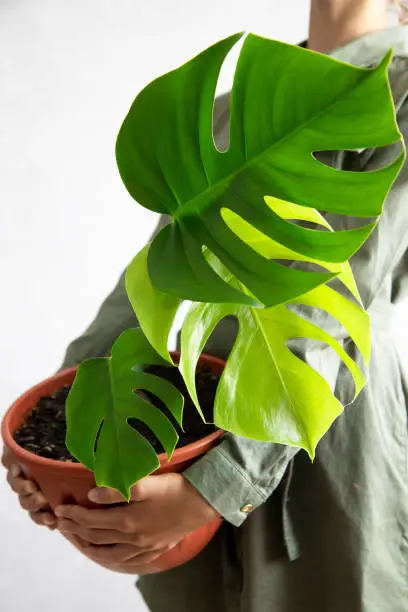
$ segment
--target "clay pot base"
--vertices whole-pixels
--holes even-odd
[[[76,503],[89,508],[101,508],[88,500],[87,494],[95,485],[94,474],[78,462],[60,461],[40,456],[21,447],[14,439],[15,432],[20,429],[41,397],[51,396],[66,385],[71,385],[75,376],[76,368],[71,368],[43,381],[26,392],[9,408],[2,422],[2,434],[5,445],[16,463],[20,464],[26,476],[36,482],[44,494],[52,510],[64,503]],[[171,569],[188,561],[197,555],[214,536],[221,524],[220,520],[209,524],[189,534],[175,547],[144,568],[140,573],[154,573]],[[155,473],[182,472],[196,459],[207,452],[219,442],[223,432],[216,430],[197,441],[176,449],[170,463],[164,454],[159,455],[160,466]],[[226,364],[223,360],[206,355],[201,355],[198,367],[208,367],[213,374],[220,376]],[[179,355],[174,353],[173,357],[176,361]]]

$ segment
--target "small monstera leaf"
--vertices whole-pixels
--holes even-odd
[[[237,65],[231,96],[230,147],[221,153],[214,144],[212,118],[217,79],[225,57],[242,35],[236,35],[217,43],[181,67],[153,81],[136,98],[119,132],[116,148],[117,163],[122,179],[133,198],[146,208],[172,217],[172,222],[159,233],[149,248],[147,265],[152,282],[161,292],[192,301],[274,306],[287,302],[328,281],[335,272],[307,271],[268,260],[232,231],[224,219],[225,210],[231,212],[293,253],[295,259],[306,257],[318,261],[342,263],[357,251],[373,229],[373,220],[380,215],[384,200],[403,163],[405,151],[388,166],[372,172],[349,172],[328,167],[316,159],[314,152],[379,147],[402,141],[397,125],[387,74],[391,53],[376,68],[368,69],[355,67],[301,48],[251,35],[245,39]],[[370,219],[368,224],[351,230],[330,232],[302,227],[283,219],[264,203],[264,195],[322,211]],[[204,246],[210,250],[240,283],[235,286],[219,276],[206,259]]]
[[[129,329],[122,333],[113,346],[111,356],[106,358],[92,358],[81,363],[67,400],[67,428],[66,445],[73,456],[94,472],[97,485],[115,488],[129,501],[130,489],[134,483],[151,473],[159,466],[158,458],[151,444],[127,422],[131,416],[146,424],[159,440],[170,459],[178,441],[178,435],[170,420],[157,408],[135,392],[147,390],[162,400],[176,420],[181,425],[182,421],[183,399],[181,394],[172,384],[165,380],[143,371],[147,365],[166,365],[149,344],[140,329]]]
[[[293,300],[291,304],[311,307],[313,314],[310,320],[284,305],[267,308],[256,308],[243,305],[215,304],[195,304],[189,311],[182,327],[180,369],[190,394],[201,413],[196,391],[194,375],[197,361],[209,336],[222,319],[229,315],[235,316],[239,323],[239,331],[218,387],[214,409],[214,420],[216,425],[237,435],[303,448],[313,457],[317,443],[344,408],[334,395],[327,380],[289,348],[290,342],[300,338],[325,344],[333,349],[353,376],[356,396],[365,384],[365,377],[359,366],[343,349],[340,339],[347,337],[352,339],[367,366],[370,358],[370,335],[369,318],[362,305],[349,264],[328,264],[336,273],[353,298],[348,298],[328,286],[320,286]],[[291,258],[291,252],[231,215],[226,215],[228,224],[238,235],[244,231],[249,244],[266,257]],[[324,226],[330,231],[330,225],[315,211],[308,211],[289,203],[267,198],[267,204],[284,217],[306,220]],[[210,265],[229,283],[237,285],[237,281],[213,255],[206,256]],[[324,328],[329,318],[335,335],[331,335]],[[334,320],[338,322],[333,328]]]

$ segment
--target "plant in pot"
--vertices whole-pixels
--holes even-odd
[[[140,205],[171,218],[169,224],[130,262],[126,278],[126,289],[141,328],[126,330],[115,343],[110,357],[90,359],[30,390],[11,407],[2,425],[5,443],[44,490],[52,506],[70,499],[89,505],[85,494],[94,485],[113,487],[129,500],[131,485],[156,470],[178,470],[215,443],[223,430],[254,439],[304,448],[313,459],[316,445],[343,409],[324,377],[294,350],[292,342],[301,339],[330,346],[353,376],[356,396],[363,386],[370,356],[369,323],[348,261],[373,231],[382,209],[383,202],[404,161],[405,153],[396,121],[387,75],[390,54],[374,69],[357,68],[304,49],[251,35],[246,37],[238,61],[231,95],[230,146],[224,153],[215,148],[212,118],[217,79],[226,56],[241,35],[232,36],[215,44],[184,65],[152,82],[137,96],[119,132],[116,149],[119,172],[129,193]],[[39,457],[17,445],[14,437],[41,395],[52,393],[65,384],[72,385],[66,403],[66,447],[80,463],[65,463]],[[335,169],[319,161],[319,152],[383,146],[401,141],[402,149],[392,164],[375,172],[357,173]],[[185,538],[178,546],[155,561],[147,571],[167,569],[193,558],[218,529],[218,522]],[[183,420],[183,390],[204,422],[212,421],[219,429],[195,445],[175,450]],[[222,319],[233,316],[240,328],[225,364],[201,354],[208,338]],[[197,364],[206,365],[220,378],[208,413],[196,388]],[[168,352],[168,336],[183,300],[192,303],[181,327],[181,354]],[[335,230],[329,223],[325,213],[362,219],[350,229]],[[177,369],[185,386],[172,384],[165,373]],[[332,333],[324,323],[335,320],[340,334]],[[348,338],[357,352],[347,352],[341,339]],[[166,453],[158,456],[157,440]],[[316,320],[314,312],[326,314]]]

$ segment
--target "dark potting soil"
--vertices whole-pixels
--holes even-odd
[[[66,385],[51,396],[41,397],[37,404],[23,425],[14,435],[15,441],[23,448],[37,455],[51,459],[76,463],[77,461],[70,453],[65,445],[66,428],[65,409],[65,403],[71,386]],[[216,429],[214,425],[203,423],[189,395],[183,380],[177,368],[158,366],[151,366],[145,370],[166,379],[173,383],[184,395],[183,432],[164,404],[154,395],[144,391],[152,403],[164,413],[171,421],[177,430],[179,437],[177,448],[185,446],[208,435]],[[213,406],[219,377],[215,375],[207,368],[201,368],[196,376],[196,388],[201,407],[208,423],[213,421]],[[131,417],[128,422],[147,439],[158,453],[164,452],[162,446],[150,429],[143,423]]]

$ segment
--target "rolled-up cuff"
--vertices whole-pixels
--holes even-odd
[[[252,483],[246,475],[235,462],[231,460],[221,447],[212,450],[190,467],[183,474],[186,478],[224,519],[236,526],[240,526],[252,511],[265,502],[268,496]]]

